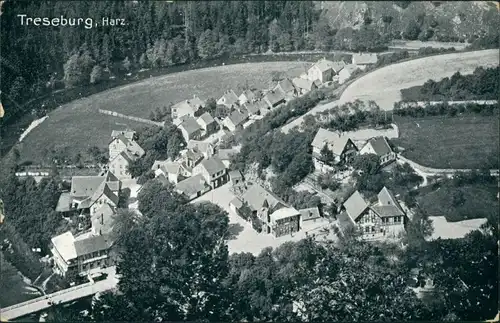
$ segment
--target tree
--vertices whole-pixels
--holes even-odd
[[[228,273],[228,253],[225,239],[228,234],[228,215],[218,207],[210,204],[198,204],[196,205],[186,205],[178,210],[158,213],[144,226],[137,226],[126,236],[121,260],[118,265],[118,270],[122,276],[119,283],[119,288],[122,295],[117,298],[109,297],[106,301],[109,306],[125,304],[132,309],[132,316],[136,319],[146,319],[155,321],[210,320],[224,320],[231,299],[226,287],[220,285]],[[102,311],[99,317],[105,320],[115,319],[113,312]],[[144,251],[136,248],[137,242],[148,246]],[[104,304],[99,308],[105,308]]]
[[[328,147],[326,143],[321,150],[320,153],[322,158],[324,162],[330,165],[335,161],[333,153]]]
[[[79,55],[75,52],[64,65],[64,80],[66,87],[72,87],[78,85],[82,82],[83,77],[83,73],[80,66],[79,65],[78,58],[79,60]]]
[[[411,40],[417,40],[419,35],[421,32],[421,28],[417,21],[415,20],[410,20],[403,31],[402,35],[404,39]]]
[[[99,83],[102,79],[103,77],[103,68],[99,65],[95,65],[92,70],[92,71],[90,75],[90,83],[93,84]]]
[[[139,211],[145,216],[150,218],[157,214],[164,212],[173,212],[178,206],[182,204],[183,198],[178,193],[174,192],[174,189],[172,185],[163,186],[159,181],[148,181],[143,187],[138,195],[139,207]]]
[[[123,68],[128,72],[129,71],[131,67],[131,63],[128,57],[128,56],[126,57],[125,58],[122,63]]]
[[[352,164],[352,166],[362,174],[366,174],[370,175],[375,174],[379,171],[380,167],[380,161],[379,157],[375,154],[364,154],[360,155],[357,155]]]

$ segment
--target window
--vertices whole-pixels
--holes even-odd
[[[372,226],[371,228],[371,232],[375,232],[375,226]]]
[[[388,222],[388,218],[384,218],[386,217],[382,218],[382,223],[384,223],[384,224]]]
[[[396,216],[395,218],[394,216],[394,222],[397,223],[401,223],[401,217],[400,216]]]
[[[367,233],[369,232],[370,228],[369,226],[365,226],[364,230],[365,229],[364,231]]]

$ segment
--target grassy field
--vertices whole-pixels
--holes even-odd
[[[452,222],[470,219],[494,217],[498,212],[499,204],[496,196],[498,189],[497,184],[491,184],[487,185],[483,184],[471,184],[457,187],[447,184],[434,191],[423,195],[417,199],[420,206],[431,216],[444,216],[448,222]],[[460,194],[463,198],[463,203],[458,205],[454,205],[452,197]]]
[[[485,167],[492,168],[498,168],[499,145],[499,121],[498,116],[463,115],[456,117],[441,116],[418,118],[407,118],[395,117],[395,121],[399,128],[400,134],[399,139],[393,139],[394,143],[407,149],[402,155],[424,166],[436,168],[477,169]]]
[[[73,154],[86,150],[89,146],[107,147],[112,129],[141,127],[143,124],[98,113],[98,109],[105,109],[139,117],[148,118],[151,111],[161,107],[187,99],[197,95],[202,99],[217,98],[230,88],[237,91],[246,85],[262,89],[268,88],[271,77],[273,71],[282,71],[291,76],[298,76],[308,64],[304,62],[266,62],[258,63],[239,64],[194,70],[166,75],[152,78],[128,85],[109,90],[69,103],[55,110],[49,114],[49,118],[36,128],[24,139],[23,144],[20,148],[22,159],[37,162],[43,159],[44,149],[50,149],[56,147],[62,149],[66,148]]]
[[[340,104],[353,101],[359,99],[364,101],[373,100],[384,110],[392,110],[394,103],[402,100],[400,90],[406,88],[423,84],[429,79],[441,79],[445,77],[449,77],[459,70],[463,74],[471,74],[478,66],[490,67],[498,65],[499,58],[499,54],[498,50],[483,50],[478,51],[431,56],[390,65],[377,70],[362,77],[351,84],[343,93],[339,101]]]

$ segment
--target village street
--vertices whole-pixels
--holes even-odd
[[[204,195],[190,202],[195,203],[207,201],[218,205],[228,213],[230,225],[231,237],[228,241],[228,248],[230,254],[234,253],[247,252],[257,255],[266,247],[271,247],[275,248],[288,241],[297,241],[306,238],[306,233],[320,235],[320,228],[331,227],[332,223],[323,218],[314,223],[304,225],[302,230],[290,236],[290,235],[275,238],[271,235],[264,234],[260,234],[253,229],[251,224],[240,217],[228,206],[234,196],[230,190],[231,184],[226,184],[210,191]],[[328,239],[335,239],[331,233]]]

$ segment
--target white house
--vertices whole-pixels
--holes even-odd
[[[379,240],[385,238],[396,238],[405,231],[406,214],[397,200],[392,193],[385,186],[377,196],[377,201],[371,204],[362,197],[360,193],[356,191],[343,203],[342,208],[344,218],[347,214],[347,220],[362,233],[362,237],[367,240]]]
[[[375,137],[368,140],[364,147],[360,150],[360,154],[373,154],[377,155],[380,159],[380,164],[385,165],[392,162],[396,160],[396,153],[392,149],[389,144],[386,138],[382,136],[378,137]]]
[[[347,134],[338,133],[332,132],[322,128],[320,128],[316,134],[311,145],[313,149],[313,161],[316,169],[323,171],[328,171],[333,169],[332,166],[338,164],[347,163],[353,160],[353,158],[358,154],[358,149],[354,143]],[[325,160],[322,151],[325,147],[331,152],[333,158],[329,161]]]
[[[325,59],[323,58],[317,62],[310,68],[309,69],[307,73],[308,75],[308,79],[313,82],[317,80],[322,83],[324,83],[332,80],[333,74],[332,65],[333,67],[333,62]]]
[[[228,90],[218,99],[216,103],[222,105],[226,106],[226,107],[230,108],[238,104],[239,103],[239,99],[238,97],[233,90]]]
[[[193,168],[193,175],[202,175],[208,185],[212,188],[216,188],[226,183],[229,179],[226,167],[222,161],[217,157],[212,157],[204,160]]]

